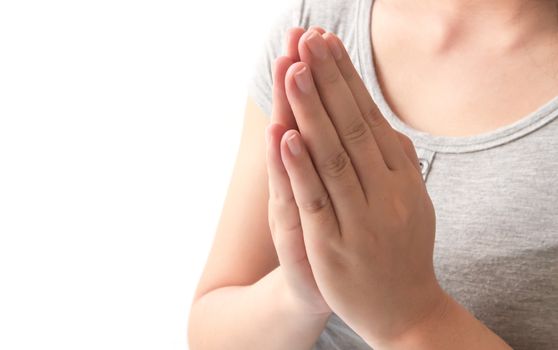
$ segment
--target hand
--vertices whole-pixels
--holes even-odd
[[[311,316],[326,317],[331,314],[331,309],[324,300],[316,284],[306,253],[298,209],[295,203],[288,176],[281,160],[279,143],[284,132],[288,129],[296,129],[296,122],[291,108],[285,93],[285,75],[289,67],[295,62],[299,61],[298,46],[299,39],[305,30],[301,28],[293,28],[287,32],[284,51],[287,55],[278,57],[274,63],[273,72],[274,80],[273,89],[272,120],[271,127],[266,130],[267,149],[266,155],[269,189],[268,218],[273,240],[285,282],[285,292],[293,310]],[[323,29],[319,29],[322,34]]]
[[[442,310],[449,297],[438,284],[434,271],[432,258],[435,233],[435,211],[420,173],[417,156],[410,140],[393,130],[378,110],[360,78],[339,38],[330,33],[312,35],[310,30],[301,36],[298,46],[301,62],[295,62],[289,67],[285,76],[285,91],[299,130],[290,129],[283,134],[280,144],[281,157],[290,180],[291,190],[284,182],[282,187],[272,189],[277,197],[292,190],[299,212],[307,258],[317,285],[327,305],[368,342],[375,345],[386,343]],[[333,52],[341,52],[335,59]]]

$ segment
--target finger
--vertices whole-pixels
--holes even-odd
[[[341,52],[336,61],[338,66],[354,97],[365,120],[371,129],[386,164],[389,169],[394,170],[405,169],[410,165],[405,155],[402,147],[394,130],[382,115],[355,68],[341,40],[334,33],[327,33],[323,36],[329,46],[333,51],[337,46]]]
[[[293,62],[297,62],[301,60],[300,59],[298,47],[301,36],[307,31],[301,27],[292,27],[287,30],[286,39],[284,42],[283,53],[285,55],[293,60]],[[321,34],[324,34],[326,31],[319,26],[314,25],[310,27],[309,26],[308,30],[313,30],[317,31]]]
[[[327,31],[320,26],[316,25],[313,25],[311,26],[306,30],[309,31],[314,30],[319,32],[321,34],[325,34],[326,32]]]
[[[421,172],[420,163],[413,143],[407,136],[396,130],[395,131],[407,156],[412,164],[417,170],[420,174]]]
[[[307,258],[300,219],[298,210],[291,187],[290,180],[281,159],[280,148],[281,137],[287,129],[283,125],[272,123],[266,127],[266,138],[267,142],[266,155],[267,170],[268,174],[269,197],[268,214],[273,241],[275,246],[280,264],[284,266],[289,279],[296,281],[303,277],[298,275],[300,273],[299,269]]]
[[[283,54],[288,57],[294,62],[298,62],[300,59],[298,51],[298,43],[302,35],[305,31],[305,29],[301,27],[293,27],[288,29],[286,36],[285,45],[283,49]]]
[[[312,254],[319,252],[325,252],[341,237],[338,219],[335,214],[332,201],[315,168],[300,133],[295,130],[289,130],[283,135],[280,146],[282,160],[289,177],[295,200],[299,209],[299,215],[303,229],[304,239],[309,256],[309,261],[316,261]]]
[[[279,123],[287,127],[287,129],[298,129],[295,118],[292,113],[292,109],[288,103],[285,92],[284,83],[285,78],[284,75],[291,64],[300,60],[298,49],[298,43],[305,30],[303,27],[293,27],[288,29],[286,36],[285,45],[283,49],[283,54],[286,56],[280,56],[276,58],[273,64],[273,79],[274,83],[272,97],[273,95],[273,104],[272,121]],[[310,28],[315,28],[321,33],[325,33],[325,31],[319,27],[315,26]]]
[[[273,77],[272,100],[272,109],[271,122],[278,123],[284,126],[288,129],[298,129],[292,110],[287,98],[285,90],[285,76],[288,69],[294,61],[290,57],[280,56],[275,59],[273,68],[274,72]]]
[[[292,108],[300,130],[316,168],[331,198],[337,216],[342,228],[347,223],[354,222],[355,214],[359,214],[366,203],[366,199],[351,160],[341,142],[316,90],[309,67],[305,62],[297,62],[290,66],[286,75],[286,87],[287,97]],[[304,90],[299,89],[298,84],[302,86]]]
[[[351,158],[363,189],[366,194],[374,193],[378,186],[378,178],[386,175],[388,170],[378,146],[370,129],[365,121],[348,85],[345,81],[323,37],[316,32],[307,32],[302,36],[299,48],[301,60],[309,64],[321,99],[341,141]]]

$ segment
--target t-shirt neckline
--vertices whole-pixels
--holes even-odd
[[[515,122],[485,133],[468,136],[439,136],[420,131],[408,125],[398,118],[386,101],[382,92],[376,75],[371,38],[371,28],[372,12],[374,0],[358,0],[356,19],[357,17],[355,45],[357,53],[357,65],[364,82],[381,112],[394,128],[410,137],[416,146],[437,152],[458,153],[477,151],[495,147],[519,138],[539,128],[558,117],[558,95],[536,110]]]

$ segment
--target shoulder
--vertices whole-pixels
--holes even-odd
[[[288,29],[295,27],[300,27],[307,29],[314,25],[319,26],[339,36],[351,54],[354,46],[354,35],[361,5],[372,0],[290,0],[275,17],[264,42],[249,82],[248,92],[267,115],[271,114],[272,94],[272,62],[281,54]]]

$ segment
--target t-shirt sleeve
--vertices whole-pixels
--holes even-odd
[[[272,64],[277,57],[283,54],[283,46],[286,39],[286,33],[289,28],[301,26],[301,17],[304,0],[291,0],[289,4],[276,16],[265,39],[257,57],[248,82],[247,88],[248,94],[269,118],[270,117],[272,108],[272,90],[273,86],[272,73]]]

